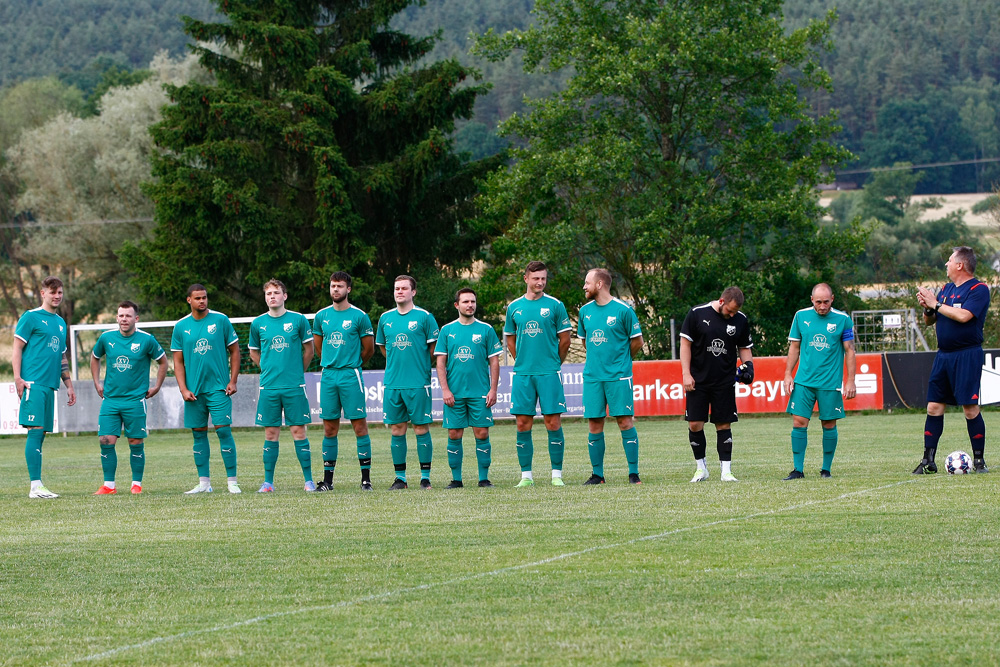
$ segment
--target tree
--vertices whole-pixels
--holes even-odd
[[[417,67],[416,62],[433,47],[435,37],[417,39],[386,27],[393,16],[412,0],[308,0],[300,2],[221,0],[218,5],[227,23],[207,23],[185,18],[188,35],[221,48],[195,47],[202,64],[217,76],[217,85],[192,84],[167,88],[174,103],[151,133],[162,151],[154,159],[154,181],[146,188],[155,203],[156,228],[152,240],[127,246],[122,258],[142,292],[165,316],[182,313],[184,288],[196,280],[210,287],[215,305],[236,315],[261,311],[260,286],[273,275],[303,289],[292,292],[289,305],[306,311],[328,302],[325,288],[331,269],[344,269],[358,277],[355,298],[370,303],[372,287],[388,302],[393,278],[397,273],[456,271],[482,243],[481,235],[464,221],[471,214],[477,179],[492,162],[463,163],[450,150],[455,118],[470,118],[475,100],[487,87],[465,79],[479,79],[476,72],[449,60]]]
[[[210,79],[192,56],[178,62],[161,53],[150,65],[149,80],[134,86],[108,88],[97,103],[97,115],[81,118],[65,111],[36,128],[25,130],[7,153],[9,161],[4,173],[8,182],[15,185],[11,200],[13,219],[21,223],[17,229],[4,229],[4,251],[11,265],[0,278],[0,292],[9,311],[15,318],[18,310],[37,305],[34,298],[26,298],[24,282],[37,294],[37,283],[48,273],[57,273],[67,284],[67,297],[62,310],[70,321],[95,316],[116,301],[131,296],[116,253],[125,239],[139,239],[149,234],[153,203],[140,191],[140,184],[150,178],[150,156],[154,149],[147,127],[160,119],[160,109],[168,102],[163,83],[184,83],[194,78],[206,81]]]
[[[669,318],[682,316],[689,306],[716,297],[727,284],[739,284],[748,292],[750,310],[774,317],[774,324],[758,319],[764,350],[778,353],[792,312],[805,302],[811,281],[829,277],[835,260],[860,250],[854,231],[820,230],[817,223],[820,213],[813,189],[823,168],[848,156],[825,141],[837,130],[831,115],[811,118],[799,92],[814,87],[829,87],[829,78],[816,63],[816,50],[825,45],[832,16],[786,35],[782,27],[779,1],[703,0],[681,3],[635,0],[610,3],[593,0],[538,0],[534,29],[482,36],[476,49],[492,58],[505,58],[514,50],[523,51],[526,69],[544,72],[573,67],[567,91],[535,103],[528,116],[515,116],[501,126],[502,134],[520,136],[526,147],[514,150],[516,164],[488,180],[482,225],[501,234],[492,243],[492,283],[515,292],[517,282],[503,284],[499,276],[514,274],[529,259],[542,259],[553,267],[552,291],[575,304],[586,269],[603,264],[621,279],[622,293],[635,302],[653,356],[669,352]]]

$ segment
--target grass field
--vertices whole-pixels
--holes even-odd
[[[22,438],[0,439],[0,663],[7,664],[819,664],[999,664],[1000,618],[1000,471],[988,475],[916,477],[909,474],[921,451],[922,415],[855,415],[843,422],[833,480],[819,479],[819,432],[812,431],[804,481],[781,482],[791,467],[788,418],[746,419],[735,428],[735,484],[721,484],[710,444],[711,481],[689,484],[694,468],[682,421],[640,421],[642,486],[629,486],[618,436],[608,437],[607,485],[580,487],[588,472],[584,423],[568,423],[566,487],[512,488],[518,477],[511,425],[493,428],[495,489],[477,489],[470,433],[466,435],[466,477],[474,486],[448,492],[443,431],[435,429],[434,490],[386,491],[392,477],[386,430],[373,430],[376,493],[360,493],[352,438],[343,438],[334,493],[306,495],[291,446],[283,446],[274,495],[253,494],[262,477],[259,431],[237,432],[243,495],[226,494],[218,448],[212,437],[215,494],[181,495],[196,482],[188,434],[154,434],[149,440],[144,494],[128,495],[127,447],[120,443],[119,496],[93,497],[101,479],[96,437],[46,438],[44,480],[61,498],[50,501],[28,500]],[[967,447],[963,418],[949,412],[941,451]],[[548,482],[547,452],[536,444],[536,480]],[[986,425],[997,434],[996,413],[989,413]]]

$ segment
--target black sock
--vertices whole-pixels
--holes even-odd
[[[697,432],[689,430],[689,441],[692,448],[695,460],[700,460],[705,458],[707,445],[704,430],[699,431]]]

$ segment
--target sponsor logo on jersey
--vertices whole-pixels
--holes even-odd
[[[736,329],[737,328],[733,325],[727,325],[726,327],[726,331],[727,335],[731,336],[735,335]]]
[[[207,333],[211,334],[215,333],[217,329],[217,325],[215,324],[209,324],[207,328]]]
[[[541,308],[539,312],[541,317],[547,317],[551,314],[549,313],[551,312],[549,308]]]
[[[473,334],[472,337],[472,342],[475,343],[481,342],[482,338],[482,334]]]
[[[283,329],[285,332],[289,332],[293,331],[293,327],[294,327],[293,323],[289,322],[290,323],[284,323],[283,325]]]
[[[352,322],[349,320],[344,320],[341,325],[344,330],[350,330],[352,326]]]
[[[587,342],[594,344],[595,346],[599,346],[604,343],[609,342],[603,330],[598,329],[593,332]]]
[[[59,338],[55,336],[52,336],[47,346],[47,347],[51,348],[54,352],[59,352]]]
[[[344,343],[343,336],[340,332],[334,330],[330,335],[327,340],[328,344],[335,349],[339,349]]]
[[[281,336],[275,336],[271,341],[270,349],[273,351],[280,352],[289,347],[289,343]]]
[[[204,338],[200,338],[195,344],[193,351],[195,354],[204,355],[213,349],[208,340]]]
[[[609,326],[613,326],[615,325],[617,320],[616,316],[608,316],[607,319],[607,325]]]
[[[833,333],[836,331],[837,325],[834,323],[828,323],[826,327],[828,333]]]
[[[462,362],[464,362],[475,359],[475,356],[472,352],[471,348],[467,346],[460,346],[453,357]]]
[[[525,324],[523,333],[530,337],[534,337],[542,332],[542,331],[537,321],[531,320]]]
[[[818,351],[823,351],[829,349],[830,345],[827,341],[826,336],[822,334],[816,334],[810,342],[809,346]]]
[[[116,358],[116,359],[112,367],[120,372],[124,372],[131,369],[130,359],[126,356],[120,356]]]
[[[393,343],[393,347],[400,350],[404,350],[413,344],[408,340],[408,336],[402,333],[397,335]]]
[[[724,340],[719,339],[714,339],[706,350],[716,357],[726,354],[726,349]]]
[[[138,343],[132,343],[130,347],[131,351],[134,353],[139,351],[142,344]]]

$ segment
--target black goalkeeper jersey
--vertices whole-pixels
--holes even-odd
[[[742,312],[737,312],[732,318],[726,319],[712,307],[711,302],[690,309],[681,326],[680,335],[690,341],[692,350],[691,373],[695,381],[695,386],[711,387],[731,385],[735,383],[735,374],[739,359],[738,348],[751,348],[753,344],[748,319]]]

